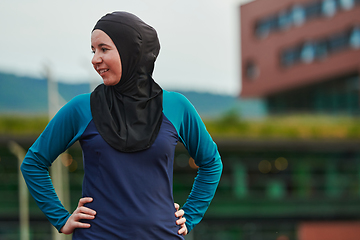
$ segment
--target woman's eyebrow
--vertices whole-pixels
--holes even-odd
[[[105,46],[109,47],[110,46],[104,43],[100,43],[99,45],[98,43],[98,47],[102,47]],[[91,44],[91,48],[94,48],[93,44],[92,46]]]

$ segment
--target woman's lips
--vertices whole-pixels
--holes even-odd
[[[102,69],[98,71],[99,75],[102,76],[110,69]]]

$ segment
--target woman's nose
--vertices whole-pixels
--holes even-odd
[[[101,56],[98,55],[100,54],[94,53],[93,57],[91,62],[92,62],[93,65],[100,63],[101,63],[102,59]]]

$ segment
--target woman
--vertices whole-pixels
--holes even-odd
[[[65,234],[73,233],[73,239],[181,239],[201,220],[213,197],[221,175],[222,165],[216,145],[211,138],[199,116],[187,99],[180,94],[163,90],[151,77],[160,47],[156,31],[133,14],[122,12],[114,12],[104,16],[96,23],[91,36],[91,47],[94,54],[92,61],[94,68],[103,79],[104,84],[99,85],[91,94],[84,94],[76,97],[63,107],[50,122],[44,131],[29,150],[21,167],[22,172],[30,190],[38,205],[55,227]],[[83,197],[79,202],[78,207],[71,216],[58,199],[48,175],[48,169],[54,159],[79,139],[83,152],[84,164]],[[199,167],[199,171],[188,199],[180,212],[174,207],[172,193],[172,174],[175,147],[178,141],[182,142]]]

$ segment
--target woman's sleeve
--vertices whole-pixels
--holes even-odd
[[[49,123],[45,129],[35,142],[29,149],[20,168],[29,190],[39,207],[54,227],[60,230],[67,220],[70,215],[61,203],[54,189],[49,173],[49,168],[54,160],[77,140],[82,134],[91,118],[90,106],[87,102],[88,95],[80,95],[72,100],[63,107],[59,111]]]
[[[216,145],[212,139],[200,117],[193,106],[184,96],[180,95],[181,103],[181,109],[176,108],[177,113],[182,112],[182,119],[178,131],[181,140],[198,167],[198,172],[193,184],[192,190],[186,202],[182,208],[185,212],[186,224],[189,232],[193,229],[195,225],[199,223],[203,217],[214,196],[216,190],[221,176],[223,166],[222,165],[221,158]]]

